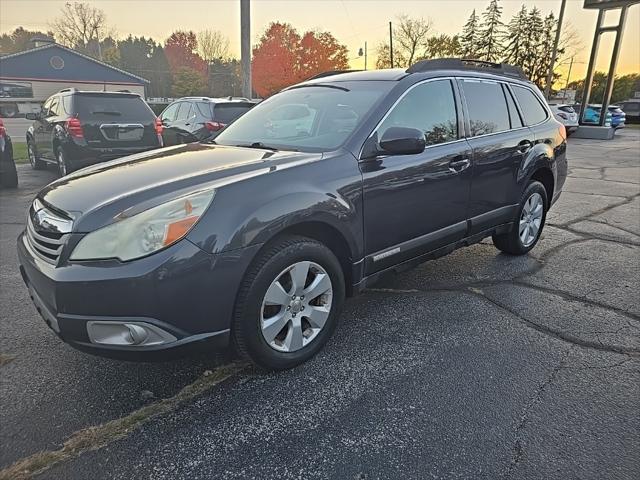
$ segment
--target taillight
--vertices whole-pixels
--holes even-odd
[[[566,120],[569,118],[567,114],[560,112],[558,112],[558,116]]]
[[[3,123],[2,119],[0,119],[0,138],[3,138],[6,134],[6,130]]]
[[[162,121],[160,118],[156,118],[155,123],[155,131],[158,136],[162,135],[164,126],[163,125]]]
[[[567,139],[566,128],[563,124],[560,124],[559,127],[559,131],[562,138],[566,140]]]
[[[69,135],[74,138],[83,139],[84,135],[82,127],[79,119],[74,117],[66,121],[66,130]]]
[[[225,124],[219,122],[213,121],[208,121],[206,122],[205,123],[205,128],[210,131],[218,131],[224,128]]]

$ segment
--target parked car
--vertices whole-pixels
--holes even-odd
[[[6,130],[2,119],[0,117],[0,186],[7,188],[16,188],[18,185],[18,177],[13,155],[13,148],[11,139]]]
[[[584,123],[599,124],[601,111],[601,105],[595,105],[589,104],[586,109],[584,117]],[[606,115],[605,122],[605,126],[612,126],[612,114],[608,111]],[[581,112],[581,107],[577,104],[576,107],[577,111]]]
[[[620,108],[624,111],[625,115],[625,123],[633,123],[635,124],[640,123],[640,99],[631,99],[620,103]]]
[[[578,126],[578,115],[572,105],[566,104],[549,104],[551,110],[555,118],[565,126],[568,135],[570,135],[577,130]]]
[[[163,127],[163,141],[165,145],[171,145],[210,140],[214,138],[226,126],[251,109],[258,102],[243,98],[230,97],[222,98],[194,97],[186,97],[177,100],[169,105],[160,115]]]
[[[620,129],[625,127],[626,115],[624,111],[617,105],[609,105],[608,110],[611,115],[611,126],[616,129]]]
[[[157,148],[162,146],[162,125],[149,107],[139,95],[125,92],[80,91],[73,88],[60,91],[46,100],[40,114],[29,113],[25,117],[34,121],[26,133],[29,160],[34,169],[42,168],[48,163],[57,164],[59,172],[63,176],[77,169],[104,161]]]
[[[560,196],[567,172],[565,127],[554,118],[538,89],[516,67],[451,59],[422,61],[407,69],[336,73],[305,81],[268,98],[225,129],[212,143],[193,143],[133,156],[76,172],[45,187],[30,206],[27,228],[17,241],[21,272],[35,304],[47,323],[62,339],[77,348],[100,355],[145,360],[233,345],[258,365],[271,369],[291,368],[315,355],[328,340],[336,326],[345,295],[355,295],[385,274],[404,269],[490,237],[499,250],[511,255],[526,255],[539,241],[548,210]],[[269,124],[275,112],[288,109],[299,111],[302,104],[315,114],[310,130],[274,136]]]

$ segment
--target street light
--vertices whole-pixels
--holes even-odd
[[[364,51],[362,47],[359,48],[358,53],[358,57],[363,57],[364,55],[364,70],[367,70],[367,42],[365,42],[364,45]]]

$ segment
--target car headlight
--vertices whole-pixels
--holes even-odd
[[[70,260],[90,260],[116,258],[125,261],[145,256],[169,246],[184,237],[199,219],[213,199],[216,190],[207,190],[181,197],[154,207],[87,234],[77,245],[70,256]]]

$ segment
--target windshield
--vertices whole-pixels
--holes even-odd
[[[267,147],[278,149],[317,152],[334,150],[343,144],[363,119],[387,92],[394,86],[394,82],[359,81],[361,82],[342,82],[336,85],[314,86],[306,86],[285,91],[267,99],[242,116],[219,135],[215,141],[222,145],[235,145]]]

